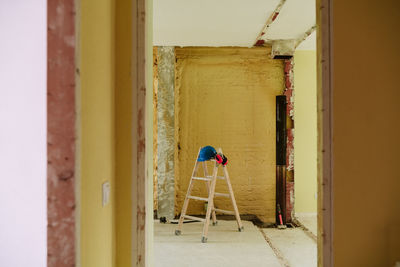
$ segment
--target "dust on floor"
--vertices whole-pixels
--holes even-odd
[[[259,229],[249,221],[243,221],[244,228],[244,232],[238,232],[236,221],[224,221],[220,220],[216,226],[209,225],[208,243],[201,243],[201,236],[203,224],[199,222],[184,224],[182,233],[179,237],[174,234],[177,225],[173,224],[162,224],[155,220],[154,227],[154,262],[156,267],[200,267],[204,266],[211,267],[248,267],[255,266],[259,267],[268,266],[317,266],[317,247],[315,241],[307,235],[302,232],[301,228],[281,230],[273,229]],[[269,239],[271,245],[265,240],[264,235]]]

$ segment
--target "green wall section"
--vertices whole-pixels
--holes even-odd
[[[295,213],[313,213],[317,212],[317,200],[316,196],[317,192],[317,107],[316,103],[317,99],[316,82],[316,51],[296,51],[294,57],[294,76],[295,98],[294,112],[295,132],[294,144],[295,170]]]

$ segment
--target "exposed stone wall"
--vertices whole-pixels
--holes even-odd
[[[175,74],[175,51],[174,47],[157,47],[157,78],[158,82],[157,87],[157,180],[158,210],[157,208],[158,217],[166,217],[170,219],[174,218],[174,203],[175,199],[174,180],[174,149],[175,145],[174,140],[174,115],[174,108],[175,96],[174,92]]]

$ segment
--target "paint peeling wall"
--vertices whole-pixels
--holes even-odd
[[[166,217],[169,219],[174,219],[174,203],[175,199],[174,180],[174,149],[175,145],[174,138],[174,104],[175,62],[175,52],[174,47],[157,47],[157,76],[158,80],[157,95],[157,180],[158,184],[157,188],[158,198],[158,210],[157,208],[158,217]]]
[[[47,105],[48,127],[47,137],[48,147],[48,167],[47,171],[48,179],[48,201],[47,205],[48,225],[48,256],[47,263],[48,267],[69,266],[76,264],[76,232],[75,228],[76,208],[75,190],[77,174],[75,162],[76,119],[75,94],[76,90],[75,77],[76,70],[75,53],[75,6],[74,1],[48,1],[48,100]]]
[[[229,170],[240,214],[252,214],[256,215],[265,222],[275,222],[275,216],[275,112],[275,96],[283,93],[284,87],[284,66],[282,61],[270,59],[271,48],[176,48],[176,100],[179,105],[176,110],[176,130],[176,144],[177,148],[176,157],[176,213],[180,212],[199,146],[210,145],[221,147],[229,159]],[[191,201],[188,213],[193,214],[204,214],[204,204],[197,201]],[[220,208],[231,208],[229,200],[216,198],[216,206]],[[199,196],[206,195],[206,187],[200,183],[193,195]],[[226,185],[222,182],[218,182],[216,192],[226,192]]]
[[[294,63],[293,58],[284,61],[284,65],[285,87],[284,95],[286,96],[287,108],[287,133],[286,156],[286,220],[287,222],[291,222],[294,217],[294,152]]]

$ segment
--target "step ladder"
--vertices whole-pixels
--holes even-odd
[[[188,219],[203,222],[204,223],[201,241],[203,243],[207,242],[208,229],[210,222],[210,217],[212,217],[212,224],[217,226],[216,213],[217,212],[225,214],[235,215],[238,227],[238,231],[241,232],[244,230],[239,214],[230,180],[226,165],[219,164],[215,159],[211,159],[211,161],[215,162],[212,175],[208,175],[207,165],[205,161],[198,161],[201,148],[200,147],[193,170],[191,178],[186,195],[179,220],[178,227],[175,231],[176,236],[181,234],[184,219]],[[197,217],[186,215],[189,202],[192,198],[192,200],[204,201],[208,203],[205,219]],[[208,198],[193,196],[191,194],[195,181],[202,181],[206,183],[208,194]],[[230,198],[233,206],[233,211],[218,209],[214,208],[214,197],[223,197]],[[215,190],[217,179],[225,180],[229,192],[228,194],[215,192]],[[201,163],[204,173],[204,177],[195,176]],[[223,168],[224,176],[218,176],[218,171],[219,167]],[[222,149],[218,148],[218,153],[222,153]]]

